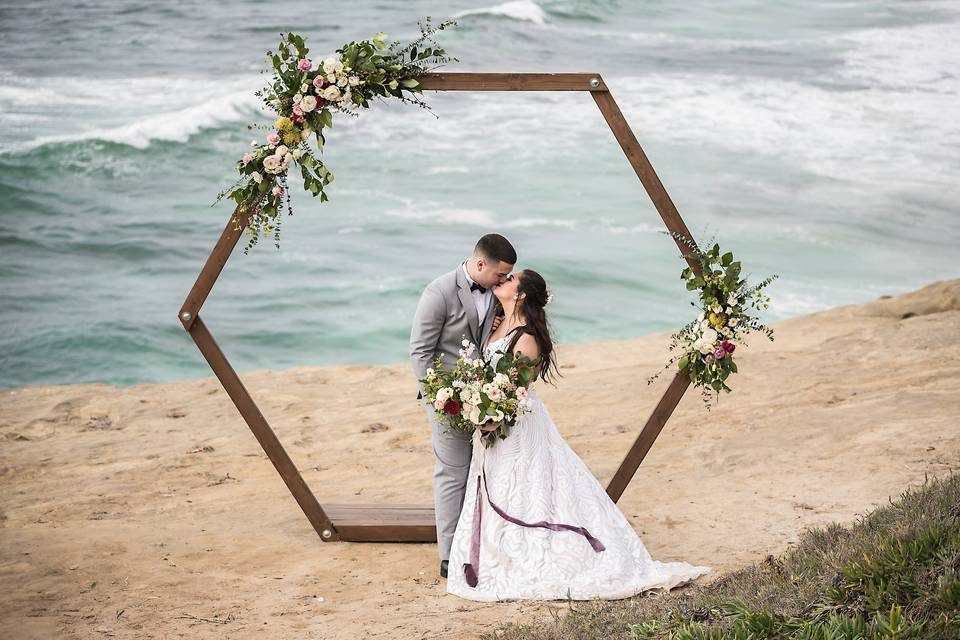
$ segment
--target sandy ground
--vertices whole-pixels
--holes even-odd
[[[0,638],[470,638],[503,622],[547,616],[564,603],[473,603],[447,594],[438,574],[436,545],[323,543],[316,535],[216,378],[119,388],[102,384],[43,386],[0,392]],[[695,391],[688,392],[619,503],[655,558],[709,565],[717,570],[700,581],[785,550],[805,527],[850,520],[911,485],[960,467],[960,280],[939,282],[909,294],[778,322],[774,343],[759,334],[738,353],[741,373],[731,380],[735,390],[708,414]],[[407,364],[378,367],[301,368],[245,374],[243,380],[321,502],[432,502],[433,459],[426,420],[411,394],[415,383]],[[562,433],[603,482],[607,482],[662,392],[668,377],[649,387],[644,380],[666,362],[666,332],[636,340],[561,346],[564,379],[541,392]]]

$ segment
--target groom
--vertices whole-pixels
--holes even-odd
[[[424,377],[438,355],[443,353],[445,366],[451,368],[455,365],[464,339],[470,340],[480,349],[494,322],[494,297],[490,288],[504,282],[516,263],[517,255],[509,240],[498,234],[486,234],[477,242],[472,256],[453,270],[433,280],[423,291],[413,319],[410,340],[410,356],[417,379]],[[464,432],[441,429],[434,408],[427,405],[428,418],[432,432],[432,443],[436,461],[434,472],[434,490],[437,536],[440,559],[440,574],[446,579],[449,553],[463,502],[472,453],[471,435]]]

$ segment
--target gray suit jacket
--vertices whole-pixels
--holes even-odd
[[[456,269],[433,280],[423,291],[413,319],[410,338],[410,355],[414,371],[418,379],[424,377],[428,368],[433,367],[433,361],[440,353],[444,354],[444,368],[452,368],[459,357],[459,353],[464,338],[468,339],[480,349],[490,331],[497,300],[491,300],[482,329],[481,328],[469,282],[460,264]]]

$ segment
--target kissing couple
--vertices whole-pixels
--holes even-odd
[[[653,560],[628,520],[559,432],[532,382],[528,387],[532,408],[512,427],[506,439],[495,439],[490,447],[483,446],[483,433],[490,425],[479,427],[472,433],[442,428],[433,405],[423,402],[432,433],[435,510],[441,576],[447,578],[446,592],[475,601],[625,598],[650,590],[668,590],[712,571],[711,567]],[[502,354],[519,352],[540,362],[535,380],[555,385],[558,372],[547,309],[551,297],[544,277],[533,269],[514,270],[518,255],[509,241],[500,234],[486,234],[476,243],[472,255],[451,271],[430,282],[422,292],[411,327],[410,354],[415,375],[421,379],[442,353],[446,367],[454,367],[465,339],[478,346],[483,359],[495,366]]]

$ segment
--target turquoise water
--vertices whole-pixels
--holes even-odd
[[[441,34],[441,43],[459,60],[448,71],[580,71],[601,73],[693,234],[702,242],[713,236],[738,255],[755,280],[776,272],[768,321],[901,292],[958,274],[960,127],[957,118],[960,6],[947,2],[573,2],[443,3],[444,15],[431,3],[317,3],[86,2],[72,7],[46,0],[0,10],[0,387],[100,381],[118,385],[206,377],[210,369],[176,318],[177,311],[231,212],[228,202],[210,208],[216,193],[233,182],[233,163],[249,146],[248,122],[268,122],[253,94],[265,81],[263,52],[276,46],[279,32],[294,29],[321,55],[379,30],[404,41],[418,36],[417,18],[460,15],[458,28]],[[540,270],[553,289],[552,321],[561,342],[633,337],[682,325],[691,316],[676,249],[591,98],[581,93],[437,93],[425,94],[434,114],[403,104],[379,103],[355,120],[337,119],[324,155],[336,176],[326,204],[295,191],[293,216],[284,218],[280,251],[266,241],[246,255],[238,247],[202,311],[207,324],[238,371],[340,363],[386,363],[406,360],[410,317],[425,282],[458,264],[481,234],[497,230],[515,242],[522,266]]]

